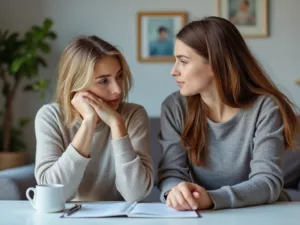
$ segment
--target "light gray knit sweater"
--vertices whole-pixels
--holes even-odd
[[[36,163],[35,174],[38,184],[44,184],[57,183],[64,184],[64,189],[66,200],[93,201],[103,201],[124,200],[132,202],[141,200],[147,196],[151,191],[154,183],[154,172],[149,147],[149,136],[148,117],[144,108],[138,105],[129,103],[123,103],[118,110],[121,115],[124,119],[126,127],[128,131],[128,135],[117,140],[111,140],[111,134],[110,129],[104,122],[100,122],[97,126],[92,141],[90,153],[90,158],[83,158],[71,144],[71,143],[80,126],[80,122],[70,129],[63,125],[63,114],[59,106],[53,103],[43,106],[37,114],[35,121],[35,130],[37,143],[36,150]]]

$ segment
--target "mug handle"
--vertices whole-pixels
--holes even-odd
[[[26,196],[27,198],[30,202],[32,206],[36,209],[35,202],[36,188],[31,187],[27,189],[26,192]],[[33,198],[31,198],[30,193],[32,191],[34,193]]]

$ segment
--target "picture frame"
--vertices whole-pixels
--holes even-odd
[[[187,13],[182,11],[174,12],[137,12],[137,58],[139,62],[172,62],[175,60],[173,55],[173,51],[176,33],[186,24],[187,20]]]
[[[268,36],[268,0],[218,0],[218,16],[222,17],[229,20],[238,28],[243,37],[248,38],[263,38]]]

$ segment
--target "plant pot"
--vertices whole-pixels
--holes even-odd
[[[18,167],[26,164],[28,159],[27,153],[26,151],[24,152],[0,152],[0,170],[2,170],[10,168]]]

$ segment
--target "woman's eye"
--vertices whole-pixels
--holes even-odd
[[[186,64],[187,64],[187,62],[183,60],[180,60],[181,63]]]
[[[100,79],[98,83],[101,84],[105,84],[109,81],[106,79],[101,79],[101,81]]]
[[[117,77],[118,79],[122,79],[123,77],[123,73],[120,73]]]

